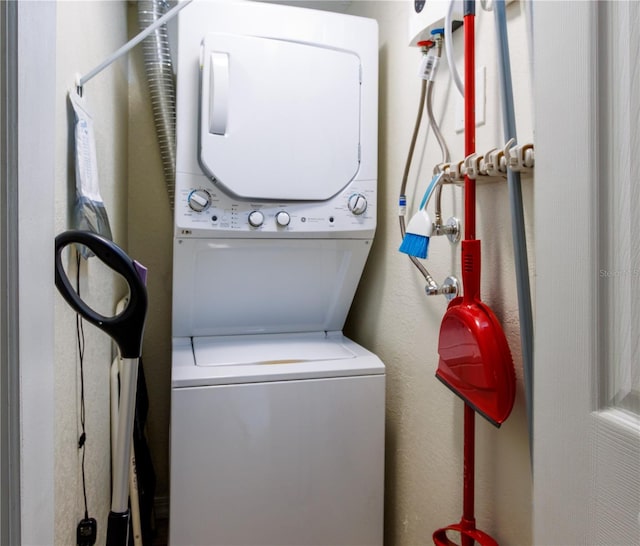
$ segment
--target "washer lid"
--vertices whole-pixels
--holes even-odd
[[[358,172],[360,160],[361,70],[360,59],[355,53],[314,44],[253,36],[210,33],[204,38],[201,52],[199,136],[199,162],[204,171],[232,194],[247,199],[326,200],[345,188]]]
[[[204,387],[264,382],[306,380],[376,375],[384,377],[385,367],[378,357],[346,337],[340,332],[314,332],[310,333],[245,335],[205,337],[174,337],[172,341],[172,388]]]
[[[354,359],[357,355],[342,343],[342,337],[326,337],[323,332],[309,334],[260,336],[256,335],[210,337],[197,337],[192,339],[194,356],[196,366],[234,366],[250,364],[273,365],[283,365],[328,360]]]

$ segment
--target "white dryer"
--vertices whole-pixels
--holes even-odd
[[[254,546],[378,546],[382,545],[383,507],[385,374],[381,360],[341,334],[372,240],[376,224],[377,128],[377,24],[369,19],[284,6],[244,2],[195,1],[180,13],[178,23],[178,53],[177,154],[173,300],[173,329],[169,540],[171,545]]]

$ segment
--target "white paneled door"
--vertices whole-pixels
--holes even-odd
[[[534,539],[535,545],[640,545],[640,67],[640,3],[633,1],[607,2],[566,2],[537,2],[534,6],[536,145],[535,202],[536,247],[536,337],[534,471]]]

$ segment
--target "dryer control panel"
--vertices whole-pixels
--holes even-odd
[[[216,2],[196,1],[178,17],[176,132],[175,238],[320,238],[371,239],[374,233],[376,221],[378,52],[378,29],[375,20],[334,13],[256,2]]]
[[[372,237],[376,223],[376,180],[354,182],[326,202],[245,200],[230,197],[205,176],[179,174],[180,178],[176,185],[175,221],[177,237],[244,237],[248,236],[285,237],[307,237],[316,236],[364,238]]]

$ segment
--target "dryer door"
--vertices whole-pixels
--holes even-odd
[[[211,33],[203,40],[201,64],[199,136],[199,161],[204,172],[233,195],[249,199],[326,200],[341,191],[357,174],[360,158],[360,58],[352,52],[327,48],[312,44],[251,36]]]

